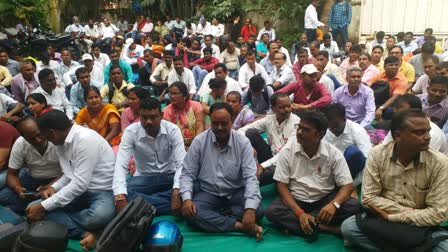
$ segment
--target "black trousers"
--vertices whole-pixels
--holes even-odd
[[[250,129],[245,132],[246,137],[250,140],[252,147],[256,150],[257,154],[257,159],[260,164],[272,158],[273,156],[269,145],[263,139],[258,131],[254,129]],[[275,166],[265,167],[265,168],[260,176],[259,180],[260,186],[268,185],[274,182],[273,177],[275,170]]]

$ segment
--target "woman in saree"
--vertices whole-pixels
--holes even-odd
[[[103,103],[100,93],[99,89],[93,86],[91,86],[84,91],[84,96],[87,106],[81,109],[77,115],[75,119],[75,123],[79,125],[87,125],[87,127],[97,132],[111,144],[112,146],[120,144],[121,134],[120,115],[115,106],[111,104],[107,104]]]
[[[191,143],[195,136],[204,131],[204,116],[201,104],[198,102],[190,100],[189,97],[190,95],[187,86],[182,82],[175,82],[170,85],[169,90],[169,94],[171,102],[163,111],[163,119],[171,122],[177,125],[181,131],[184,141],[185,146],[188,147]]]

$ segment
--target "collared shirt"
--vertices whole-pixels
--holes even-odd
[[[168,79],[168,75],[170,71],[175,71],[174,66],[172,63],[168,68],[166,64],[167,63],[163,62],[162,63],[157,65],[150,77],[150,81],[153,83],[155,83],[157,81],[163,81]]]
[[[410,82],[414,82],[415,80],[415,70],[413,66],[407,62],[406,61],[402,61],[401,65],[399,69],[399,72],[403,74],[409,83]]]
[[[14,99],[22,103],[25,103],[25,100],[28,96],[31,93],[38,87],[40,86],[38,79],[37,73],[35,73],[33,79],[29,81],[26,81],[23,77],[21,73],[19,73],[19,74],[13,77],[13,80],[11,84],[12,96],[13,94]]]
[[[5,94],[0,93],[0,116],[5,114],[7,113],[9,108],[17,104],[17,101],[12,98],[9,96]]]
[[[363,126],[362,126],[357,123],[347,119],[346,124],[342,133],[338,137],[328,129],[324,137],[324,138],[328,143],[332,144],[337,148],[343,153],[349,146],[354,145],[361,151],[366,158],[367,158],[372,146],[370,138]]]
[[[329,14],[328,25],[333,29],[337,29],[342,27],[347,26],[351,23],[352,13],[352,9],[351,4],[346,1],[344,1],[340,3],[335,3],[330,10]]]
[[[448,214],[448,199],[446,196],[448,193],[448,158],[437,152],[431,149],[420,152],[419,157],[407,166],[402,165],[397,158],[395,146],[395,141],[390,143],[382,144],[373,148],[367,161],[363,179],[362,198],[362,202],[364,206],[372,205],[387,212],[389,221],[413,224],[420,226],[436,226],[445,221]]]
[[[255,72],[251,69],[247,63],[245,63],[240,69],[239,73],[239,77],[238,80],[242,89],[244,89],[249,87],[249,80],[255,75],[256,75],[260,74],[263,79],[265,80],[266,84],[271,84],[270,79],[266,71],[263,66],[257,63],[255,63]]]
[[[401,47],[402,47],[403,51],[403,55],[405,55],[412,52],[417,49],[418,49],[418,45],[413,41],[412,41],[407,45],[406,46],[405,41],[403,41],[396,44]]]
[[[97,25],[93,25],[92,29],[89,25],[85,25],[84,28],[86,35],[87,36],[91,37],[92,38],[97,38],[100,34],[99,27],[98,29]]]
[[[201,66],[202,68],[203,69],[209,72],[213,71],[215,65],[219,63],[219,61],[217,58],[213,57],[211,57],[208,61],[204,58],[200,58],[192,62],[193,64]]]
[[[429,86],[430,80],[429,76],[425,74],[421,76],[417,79],[417,80],[414,86],[412,87],[412,91],[416,93],[428,94],[427,90]]]
[[[372,64],[370,64],[363,72],[362,79],[362,83],[368,83],[375,77],[379,74],[380,74],[380,70],[379,70]]]
[[[212,57],[218,59],[220,58],[220,54],[221,54],[219,46],[215,45],[217,44],[213,44],[211,45],[212,51]],[[201,50],[201,58],[205,57],[204,56],[203,51],[205,47],[204,46]]]
[[[380,72],[384,72],[384,61],[385,60],[381,59],[380,60],[377,64],[373,64],[373,62],[372,65],[374,65]]]
[[[64,144],[56,147],[56,150],[63,173],[63,176],[56,181],[52,186],[56,193],[42,202],[42,206],[48,211],[65,206],[87,191],[108,191],[112,189],[112,183],[115,160],[114,152],[108,142],[95,131],[78,125],[73,125],[65,139]]]
[[[270,76],[272,84],[273,83],[276,81],[278,81],[280,82],[282,87],[287,85],[291,82],[296,80],[293,72],[291,67],[289,67],[286,63],[279,69],[276,67],[275,66]]]
[[[267,33],[269,36],[269,41],[274,41],[276,37],[276,34],[274,29],[272,28],[271,27],[268,31],[266,28],[261,28],[259,32],[257,37],[257,41],[261,41],[261,38],[263,34]]]
[[[224,35],[224,26],[223,24],[219,24],[217,25],[211,25],[210,30],[210,34],[214,36],[215,37],[219,37],[223,35]]]
[[[251,25],[250,29],[249,26],[245,24],[245,25],[242,26],[241,29],[240,33],[243,37],[245,42],[247,42],[249,37],[251,34],[255,35],[256,33],[256,29],[255,25]]]
[[[115,37],[115,33],[119,31],[119,30],[115,25],[111,24],[109,26],[105,26],[105,25],[99,28],[99,32],[101,36],[102,34],[102,39],[107,38],[111,38]]]
[[[339,103],[343,105],[346,109],[346,118],[347,118],[359,124],[364,127],[371,124],[371,123],[375,117],[375,112],[376,108],[374,98],[374,94],[373,90],[369,87],[361,83],[357,92],[353,95],[349,94],[348,86],[343,86],[337,89],[334,94],[332,100],[333,103]]]
[[[378,81],[385,81],[389,83],[389,96],[406,94],[408,86],[408,82],[403,74],[399,72],[391,79],[390,79],[386,76],[385,72],[382,72],[372,79],[368,85],[370,86],[374,83]]]
[[[335,87],[333,80],[325,74],[322,74],[320,80],[318,82],[323,84],[327,90],[329,92],[331,96],[333,96]]]
[[[70,120],[73,119],[73,113],[72,106],[68,100],[65,93],[65,90],[61,88],[55,88],[52,92],[51,94],[46,92],[40,85],[39,87],[35,89],[32,93],[40,93],[45,96],[47,103],[54,109],[56,109],[65,112],[67,116]]]
[[[71,102],[73,112],[76,114],[84,107],[88,105],[87,104],[84,98],[84,90],[82,87],[80,82],[77,82],[70,90],[70,104]],[[90,86],[94,86],[98,88],[99,89],[101,89],[103,85],[100,83],[94,81],[90,81]]]
[[[448,143],[443,131],[434,123],[428,119],[431,128],[430,133],[431,138],[430,140],[430,144],[429,144],[431,148],[444,154],[448,156]],[[393,139],[390,130],[384,139],[382,143],[387,143],[393,141]]]
[[[193,73],[190,69],[184,67],[183,72],[179,75],[177,71],[175,69],[169,72],[167,83],[168,81],[168,86],[171,86],[171,84],[177,81],[180,81],[187,85],[190,94],[195,94],[196,92],[196,88],[195,81]]]
[[[300,119],[296,114],[291,113],[288,119],[284,120],[280,125],[275,114],[269,115],[246,126],[240,129],[239,132],[244,133],[250,129],[256,129],[259,133],[266,132],[268,136],[267,135],[268,144],[271,148],[271,151],[274,157],[260,164],[265,168],[276,164],[278,159],[278,154],[283,147],[288,141],[290,139],[294,138],[296,131],[296,125],[300,123]]]
[[[9,86],[11,84],[12,78],[13,78],[8,69],[8,68],[1,66],[0,67],[0,85],[5,86]]]
[[[99,57],[98,58],[93,54],[92,53],[95,63],[100,63],[102,67],[103,67],[107,66],[110,62],[110,59],[108,55],[104,53],[100,53]]]
[[[222,149],[220,148],[215,135],[211,129],[209,129],[195,137],[184,160],[182,170],[180,177],[180,190],[183,201],[193,198],[193,187],[195,182],[199,183],[200,189],[214,195],[221,197],[229,197],[238,190],[244,188],[245,209],[257,209],[261,201],[261,195],[258,181],[256,177],[256,165],[251,144],[247,138],[233,130],[231,130],[227,145]]]
[[[7,63],[5,65],[1,65],[4,66],[8,69],[10,73],[13,77],[20,73],[20,67],[18,62],[14,60],[10,59],[8,59]]]
[[[416,96],[419,97],[422,102],[422,106],[423,110],[428,117],[435,123],[440,127],[443,127],[448,118],[448,97],[444,96],[446,97],[440,102],[436,104],[432,105],[429,102],[428,98],[428,94],[422,94]]]
[[[339,48],[336,41],[331,41],[330,46],[331,47],[326,47],[324,43],[323,42],[320,46],[320,50],[323,51],[327,51],[329,55],[330,60],[333,59],[335,54],[339,53]]]
[[[38,61],[36,64],[36,73],[39,73],[41,70],[46,69],[50,69],[54,71],[59,67],[59,62],[55,60],[50,60],[48,65],[45,65],[42,61]]]
[[[315,29],[319,27],[320,26],[324,26],[324,24],[318,20],[318,17],[316,9],[311,3],[306,9],[304,17],[304,28],[307,29]]]
[[[134,156],[136,168],[135,176],[167,175],[176,173],[175,179],[174,188],[179,188],[178,180],[182,167],[182,163],[186,153],[182,135],[178,127],[174,124],[168,121],[162,120],[160,126],[159,132],[155,138],[148,135],[140,123],[135,123],[128,126],[125,130],[122,137],[117,156],[114,175],[113,186],[114,195],[121,194],[127,194],[126,181],[126,176],[128,172],[128,165],[132,156]]]
[[[71,62],[69,66],[66,66],[62,61],[59,65],[55,70],[56,77],[58,78],[58,82],[63,85],[66,86],[72,83],[73,82],[67,83],[65,83],[64,78],[63,78],[65,74],[71,70],[76,68],[77,69],[80,64],[78,62],[71,60]]]
[[[260,62],[260,65],[263,66],[266,71],[267,75],[270,76],[272,75],[270,74],[274,71],[275,67],[274,64],[270,61],[269,57],[265,56],[267,57],[263,58]],[[272,80],[269,82],[272,83]]]
[[[134,79],[134,77],[131,65],[125,61],[121,59],[120,59],[118,63],[118,64],[122,71],[125,79],[127,82],[131,82],[132,83]],[[112,62],[110,62],[104,69],[104,82],[105,84],[109,83],[110,75],[110,69],[112,65]]]
[[[321,199],[332,192],[336,186],[344,186],[353,182],[348,166],[342,153],[336,147],[325,141],[321,141],[315,155],[310,158],[305,152],[301,144],[298,143],[295,136],[285,145],[280,153],[274,175],[274,180],[287,184],[292,195],[297,200],[311,203]]]
[[[55,147],[50,141],[48,141],[46,149],[42,156],[37,149],[29,143],[22,137],[19,137],[14,144],[11,151],[8,167],[12,169],[17,170],[23,168],[28,168],[31,176],[36,179],[43,179],[54,178],[62,174],[61,167],[57,155]]]
[[[227,49],[224,50],[221,54],[219,59],[220,63],[224,63],[226,66],[228,70],[236,70],[240,67],[238,59],[238,57],[240,54],[240,49],[236,48],[235,49],[235,50],[232,54],[228,53]]]
[[[352,67],[356,66],[359,67],[359,61],[357,60],[353,62],[350,62],[350,58],[345,58],[347,59],[343,60],[339,66],[342,72],[343,77],[345,80],[347,70]]]
[[[318,108],[324,107],[330,104],[332,99],[330,94],[326,87],[322,83],[316,82],[311,92],[307,94],[303,85],[301,81],[293,82],[279,90],[276,92],[283,92],[289,95],[294,93],[294,103],[306,105],[311,104],[313,107]]]
[[[114,90],[113,96],[111,100],[111,101],[106,100],[111,103],[115,103],[119,104],[124,102],[127,98],[123,91],[124,88],[127,88],[128,91],[134,87],[134,84],[130,83],[127,83],[127,82],[123,80],[122,85],[121,84],[120,88],[117,88],[115,84],[113,84]],[[109,85],[104,85],[100,90],[101,95],[103,99],[108,99],[109,93]]]

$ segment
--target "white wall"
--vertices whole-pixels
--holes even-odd
[[[448,24],[446,16],[448,13],[448,0],[361,0],[362,4],[361,7],[360,36],[365,35],[372,35],[377,31],[381,30],[388,34],[396,34],[402,32],[412,31],[416,34],[423,34],[425,28],[432,28],[436,36],[440,38],[448,36]]]

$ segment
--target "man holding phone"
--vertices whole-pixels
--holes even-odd
[[[17,139],[12,148],[9,161],[7,175],[7,183],[8,187],[6,187],[0,191],[0,205],[7,206],[19,214],[23,214],[28,204],[40,196],[38,192],[52,182],[53,180],[61,175],[61,170],[55,150],[54,145],[42,136],[33,117],[28,117],[18,123],[17,128],[21,136]],[[21,169],[25,167],[29,169]]]

